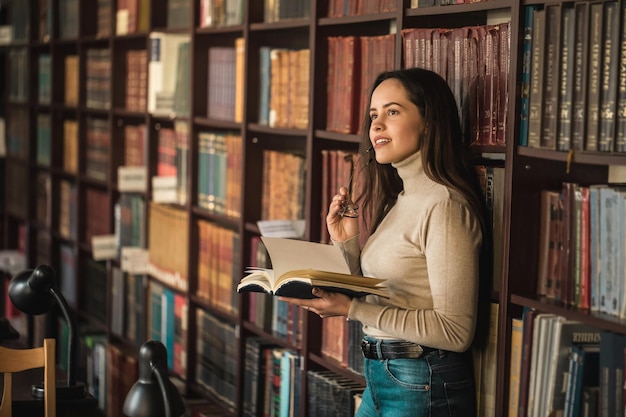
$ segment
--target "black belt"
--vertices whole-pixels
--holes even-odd
[[[380,355],[377,346],[377,342],[371,342],[364,339],[361,344],[361,347],[364,357],[368,359],[401,359],[399,358],[412,359],[419,358],[428,353],[429,353],[439,350],[437,349],[426,347],[410,342],[403,341],[385,342],[380,343]]]

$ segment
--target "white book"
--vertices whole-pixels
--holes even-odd
[[[177,34],[158,32],[152,32],[149,37],[150,39],[150,45],[148,71],[148,87],[147,108],[148,112],[154,115],[165,116],[170,117],[174,116],[174,108],[173,108],[178,60],[179,47],[182,43],[190,41],[190,36],[186,34]]]

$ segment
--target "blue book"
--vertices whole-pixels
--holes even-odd
[[[590,311],[600,311],[600,249],[600,190],[606,185],[592,185],[589,187],[590,219],[590,304]]]
[[[528,146],[528,126],[529,108],[530,86],[532,54],[533,16],[534,12],[538,6],[532,5],[525,8],[525,20],[523,46],[522,65],[522,77],[520,121],[520,135],[519,142],[521,146]]]
[[[174,361],[174,349],[175,329],[174,292],[164,287],[162,295],[161,308],[161,339],[167,350],[167,360],[169,369],[173,369]]]

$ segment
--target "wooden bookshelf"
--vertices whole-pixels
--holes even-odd
[[[411,8],[411,0],[395,0],[373,13],[329,13],[330,1],[310,0],[304,9],[287,11],[300,17],[266,19],[263,1],[244,0],[240,16],[236,8],[207,14],[202,0],[47,0],[32,0],[0,6],[0,25],[29,23],[30,30],[0,49],[0,116],[6,120],[8,152],[0,161],[3,196],[0,206],[0,249],[16,249],[21,241],[30,267],[45,262],[55,266],[63,288],[77,297],[74,309],[86,334],[82,348],[91,352],[93,339],[110,345],[110,351],[133,355],[145,337],[162,337],[154,312],[163,308],[178,315],[170,325],[179,330],[168,345],[177,358],[186,358],[186,367],[178,360],[172,371],[187,396],[206,398],[221,405],[226,416],[243,416],[248,386],[246,363],[247,339],[260,336],[273,346],[293,351],[301,362],[298,415],[308,415],[308,373],[326,368],[361,385],[364,377],[323,352],[321,319],[306,312],[283,310],[297,321],[287,336],[257,321],[262,301],[234,294],[231,287],[257,257],[254,240],[260,234],[256,222],[276,213],[267,207],[269,184],[267,167],[295,157],[299,167],[290,174],[292,189],[280,184],[272,197],[305,219],[305,240],[323,240],[324,152],[355,152],[359,144],[358,124],[333,119],[347,106],[358,116],[361,97],[352,96],[350,103],[329,103],[327,83],[333,63],[334,39],[351,37],[359,43],[388,36],[392,42],[385,63],[389,68],[402,68],[408,59],[403,36],[409,32],[434,33],[441,27],[460,34],[468,27],[510,29],[510,58],[497,61],[510,72],[498,75],[492,99],[506,104],[488,124],[478,124],[469,132],[500,132],[473,147],[477,164],[505,169],[502,195],[501,263],[492,301],[498,304],[495,378],[488,394],[494,416],[505,415],[508,407],[511,354],[511,323],[527,308],[564,316],[611,332],[626,333],[623,320],[604,314],[589,313],[536,295],[539,233],[539,192],[543,189],[560,189],[563,182],[579,182],[584,185],[608,183],[610,166],[625,166],[626,153],[577,150],[572,153],[520,145],[523,107],[525,6],[544,7],[540,1],[506,0]],[[119,255],[96,262],[90,235],[114,235],[118,200],[123,200],[124,233],[138,233],[151,266],[132,270]],[[263,61],[271,58],[287,77],[291,68],[294,85],[283,84],[270,101],[271,85],[264,85]],[[161,67],[155,66],[155,53],[169,50],[183,57],[180,61],[165,57]],[[209,349],[217,349],[224,361],[200,367]],[[136,175],[145,185],[129,192],[120,181]],[[109,402],[108,416],[119,415],[120,394]],[[58,334],[57,325],[31,330],[39,334]],[[165,71],[164,88],[149,83]],[[117,171],[132,159],[136,171]],[[170,293],[183,303],[167,305]],[[183,41],[170,48],[165,44],[176,38]],[[360,62],[345,67],[360,72]],[[120,309],[132,316],[123,322]],[[209,337],[207,331],[222,335],[222,339]],[[214,375],[206,372],[209,367],[219,367]],[[47,201],[50,209],[42,211],[42,201]],[[408,55],[416,62],[418,49]],[[152,224],[150,218],[165,219]]]

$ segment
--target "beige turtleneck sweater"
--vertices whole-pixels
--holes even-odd
[[[424,174],[419,152],[394,165],[403,181],[404,188],[394,206],[360,252],[358,236],[342,242],[333,242],[343,251],[353,273],[360,273],[366,276],[385,278],[390,291],[390,299],[370,295],[364,299],[353,299],[348,315],[349,319],[361,321],[365,334],[374,337],[407,340],[424,346],[458,352],[467,350],[471,344],[476,324],[479,275],[479,255],[481,243],[481,229],[479,221],[471,211],[465,199],[457,192],[434,182]]]

